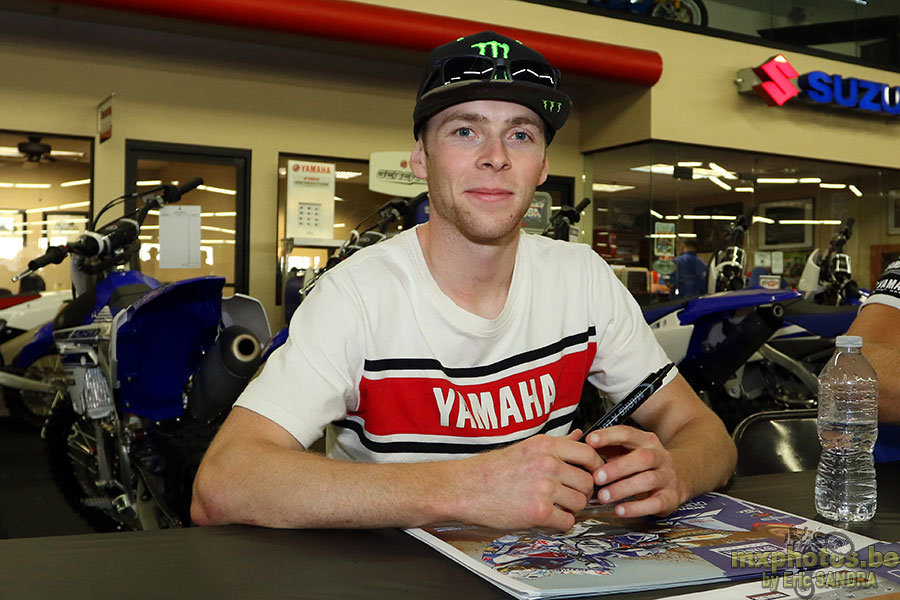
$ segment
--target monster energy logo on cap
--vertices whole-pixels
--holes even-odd
[[[471,47],[477,49],[481,56],[487,56],[487,50],[490,49],[493,58],[496,59],[500,58],[505,59],[509,59],[509,50],[510,48],[508,44],[494,40],[494,41],[479,42],[471,45]],[[502,56],[498,56],[498,50],[502,50]]]

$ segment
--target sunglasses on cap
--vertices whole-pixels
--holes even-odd
[[[504,80],[527,83],[556,88],[559,80],[559,71],[551,65],[528,59],[494,59],[478,55],[465,56],[456,56],[441,60],[421,92],[422,95],[443,86],[463,81],[475,81]]]

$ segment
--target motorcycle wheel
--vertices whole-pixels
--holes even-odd
[[[674,0],[661,0],[655,4],[651,12],[651,17],[672,21],[706,27],[708,24],[708,12],[702,0],[681,0],[677,9]]]
[[[117,441],[107,424],[101,427],[101,439],[96,439],[94,422],[76,413],[67,395],[57,400],[52,407],[43,432],[45,447],[52,478],[68,505],[93,528],[99,532],[157,529],[180,525],[156,500],[153,491],[149,489],[140,473],[136,472],[132,478],[134,497],[138,500],[134,506],[124,510],[116,510],[113,498],[122,494],[120,470],[118,464]],[[118,486],[102,488],[97,484],[100,479],[97,458],[99,444],[103,445],[114,471],[110,476]]]
[[[19,390],[3,388],[3,398],[11,417],[26,425],[31,430],[40,431],[49,413],[56,393],[45,393],[26,390]],[[25,368],[23,375],[28,378],[45,382],[64,381],[66,376],[61,364],[59,355],[54,353],[40,357]]]

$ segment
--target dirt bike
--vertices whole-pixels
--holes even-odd
[[[852,276],[851,257],[843,252],[844,246],[851,236],[855,219],[849,218],[835,234],[830,241],[824,255],[820,256],[818,247],[809,255],[798,284],[798,289],[804,294],[804,298],[815,303],[833,306],[850,305],[859,306],[868,295],[868,290],[861,290]]]
[[[655,18],[700,26],[708,26],[708,11],[702,0],[589,0],[589,5],[636,14],[640,14]]]
[[[21,276],[69,258],[75,298],[21,350],[28,357],[55,356],[63,370],[63,377],[45,384],[55,397],[42,433],[53,480],[71,507],[98,531],[152,529],[183,526],[188,523],[192,481],[204,451],[233,402],[257,368],[261,355],[260,341],[269,339],[268,323],[261,303],[247,296],[222,297],[224,277],[202,277],[164,284],[126,266],[138,251],[140,227],[151,209],[163,210],[203,182],[198,179],[178,187],[166,184],[133,198],[141,208],[100,228],[92,225],[72,243],[49,248],[44,255],[31,261]],[[98,215],[123,198],[108,203]]]

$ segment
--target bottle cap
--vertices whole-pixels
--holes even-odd
[[[846,335],[842,336],[837,336],[835,344],[837,347],[850,348],[861,348],[863,345],[863,341],[861,336],[849,336]]]

